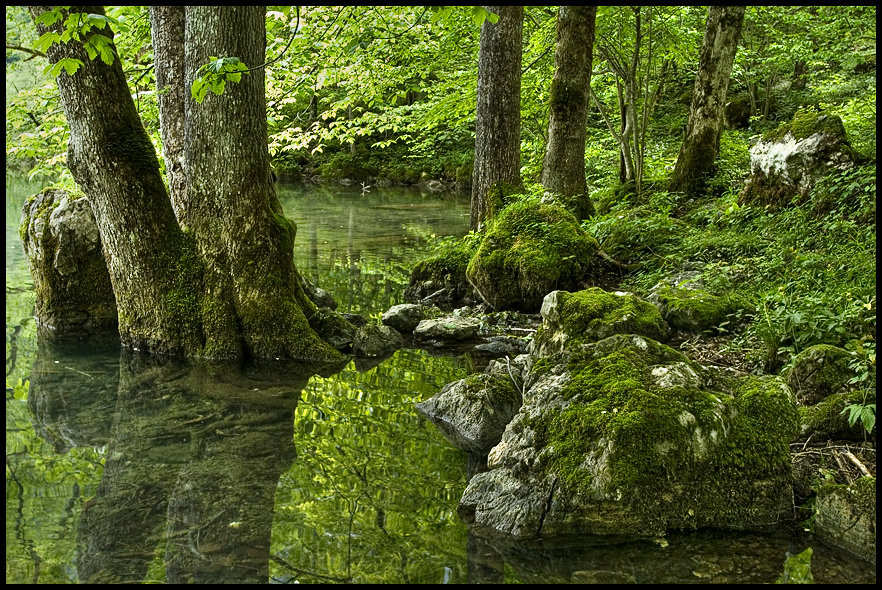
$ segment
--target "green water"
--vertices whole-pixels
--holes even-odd
[[[779,575],[787,552],[797,553],[809,542],[781,532],[773,535],[673,535],[663,544],[648,542],[609,546],[596,538],[493,547],[469,534],[454,512],[466,482],[467,458],[414,412],[413,405],[475,368],[469,356],[437,356],[407,348],[374,367],[351,363],[338,373],[290,362],[245,367],[162,363],[120,351],[115,344],[59,347],[37,341],[33,319],[33,288],[16,231],[22,201],[41,187],[7,176],[6,268],[7,396],[6,547],[7,583],[144,582],[347,582],[365,583],[560,582],[772,582]],[[468,222],[467,202],[463,197],[426,195],[414,190],[283,186],[280,195],[287,215],[298,223],[295,257],[300,270],[336,297],[340,311],[375,316],[400,300],[409,268],[440,236],[464,233]],[[874,569],[846,555],[817,545],[812,568],[817,582],[874,582]]]

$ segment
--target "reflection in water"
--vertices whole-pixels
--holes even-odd
[[[84,505],[77,533],[79,580],[91,583],[142,582],[158,546],[165,542],[164,560],[168,583],[266,582],[267,576],[275,491],[280,475],[294,460],[293,417],[299,394],[313,371],[296,363],[246,371],[157,360],[123,351],[119,363],[117,395],[110,394],[114,380],[102,380],[97,390],[89,372],[76,368],[72,377],[56,368],[83,367],[76,356],[41,344],[30,393],[41,432],[53,437],[56,448],[72,444],[107,444],[104,472],[95,496]],[[110,359],[91,357],[94,366],[110,367]],[[100,393],[92,401],[87,398],[88,391]]]

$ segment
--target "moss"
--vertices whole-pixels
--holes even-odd
[[[782,574],[776,581],[776,583],[785,584],[793,584],[800,583],[811,584],[815,582],[811,570],[811,561],[813,550],[810,546],[802,552],[796,555],[788,555],[784,563],[784,570]]]
[[[487,191],[487,215],[489,219],[492,219],[507,206],[523,198],[523,186],[515,185],[500,181],[493,184]]]
[[[570,360],[571,377],[559,395],[566,405],[562,410],[548,409],[530,422],[539,447],[553,447],[542,468],[560,479],[563,494],[577,494],[594,505],[622,506],[636,520],[657,531],[704,526],[740,528],[779,510],[789,490],[789,442],[796,432],[797,416],[793,402],[779,379],[752,377],[732,380],[730,393],[684,386],[660,387],[652,378],[652,363],[659,358],[620,339],[620,346],[608,354],[587,351]],[[665,346],[657,343],[653,349],[663,354]],[[613,532],[617,523],[610,521],[607,525]]]
[[[631,294],[617,295],[596,287],[576,292],[561,292],[557,294],[558,302],[557,318],[553,321],[546,321],[535,336],[538,341],[549,335],[548,332],[560,331],[567,335],[574,344],[600,340],[615,334],[637,334],[657,340],[663,340],[667,336],[668,327],[655,306]]]
[[[848,380],[855,375],[848,365],[853,356],[847,350],[828,344],[818,344],[807,348],[794,357],[791,368],[787,371],[785,377],[789,385],[803,403],[812,404],[822,400],[829,395],[839,391],[848,384]]]
[[[446,238],[441,240],[429,256],[419,261],[412,270],[408,286],[405,291],[405,298],[409,300],[416,300],[424,298],[440,288],[447,288],[451,290],[453,300],[460,300],[469,292],[469,287],[466,277],[466,271],[469,261],[477,249],[478,243],[478,234],[470,234],[461,238]],[[428,284],[428,290],[424,287],[424,283]]]
[[[814,405],[799,407],[800,420],[801,424],[800,431],[802,439],[812,435],[816,440],[833,439],[862,441],[865,437],[865,431],[859,420],[851,427],[848,422],[848,412],[842,413],[847,405],[856,405],[875,404],[876,400],[875,389],[865,391],[857,390],[831,394],[822,401]]]
[[[688,232],[688,226],[683,222],[652,210],[646,205],[623,211],[619,211],[592,220],[584,225],[588,232],[596,238],[603,249],[615,259],[626,264],[644,264],[657,257],[664,254],[669,247],[678,245],[681,239]]]
[[[673,329],[689,331],[700,331],[717,326],[725,320],[726,316],[747,306],[742,297],[732,293],[719,296],[700,289],[692,289],[668,286],[664,286],[654,292],[661,304],[663,317]]]
[[[467,276],[470,282],[493,308],[534,312],[538,310],[543,297],[554,289],[572,289],[598,273],[597,242],[580,228],[572,214],[557,205],[540,203],[537,199],[522,199],[506,207],[490,225],[467,269]]]
[[[294,222],[286,217],[281,213],[275,211],[271,211],[272,218],[280,234],[281,241],[279,247],[284,252],[292,252],[294,247],[294,242],[296,235],[296,226]]]
[[[802,140],[816,133],[822,133],[846,139],[846,133],[841,119],[835,115],[830,115],[810,110],[798,110],[790,122],[781,125],[777,128],[764,134],[763,141],[768,142],[782,140],[786,134],[790,133],[797,140]]]

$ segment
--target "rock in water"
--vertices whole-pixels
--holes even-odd
[[[51,338],[66,339],[113,333],[117,324],[117,310],[109,275],[102,252],[99,230],[86,196],[77,198],[62,190],[48,189],[28,199],[23,207],[20,234],[33,279],[36,293],[35,311],[39,330]]]

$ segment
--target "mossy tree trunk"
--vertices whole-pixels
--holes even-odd
[[[226,6],[222,7],[195,6],[186,8],[185,43],[186,80],[191,84],[198,68],[215,56],[236,56],[252,70],[237,83],[228,83],[222,96],[209,93],[201,104],[189,99],[185,103],[185,156],[187,179],[187,201],[181,221],[194,232],[200,253],[206,262],[205,282],[206,292],[202,307],[209,357],[238,356],[238,346],[244,345],[247,353],[260,357],[325,358],[334,354],[311,330],[304,312],[312,314],[316,309],[303,292],[293,260],[294,223],[285,218],[272,181],[267,137],[264,69],[265,43],[265,16],[263,7]]]
[[[708,176],[713,173],[715,160],[719,151],[720,134],[723,125],[727,90],[745,12],[745,6],[710,6],[705,32],[685,136],[670,183],[670,190],[695,194],[702,189]]]
[[[99,59],[90,60],[81,42],[55,43],[46,52],[51,65],[65,58],[78,59],[83,63],[73,75],[62,72],[57,79],[62,105],[70,128],[68,165],[76,181],[88,197],[99,228],[104,252],[117,304],[120,339],[125,346],[163,353],[197,353],[201,335],[191,316],[193,310],[182,304],[177,295],[194,277],[185,275],[181,261],[186,259],[187,242],[178,225],[160,174],[155,151],[139,118],[119,60],[108,66]],[[103,14],[102,7],[72,7],[75,12]],[[34,19],[50,8],[41,6],[30,8]],[[96,32],[112,38],[112,32],[106,28]],[[38,30],[42,35],[51,29],[39,23]],[[50,28],[61,34],[61,22]]]
[[[73,76],[62,73],[57,80],[71,132],[69,163],[74,177],[90,199],[99,228],[118,306],[121,343],[151,352],[222,359],[247,357],[329,359],[341,358],[311,330],[304,312],[312,315],[316,308],[303,293],[293,259],[294,225],[284,217],[272,184],[267,145],[263,65],[265,42],[263,7],[191,7],[181,15],[178,9],[152,9],[152,20],[157,26],[157,78],[173,98],[162,103],[162,133],[170,160],[171,199],[161,179],[156,154],[136,112],[119,60],[108,66],[99,59],[90,60],[80,43],[55,44],[48,50],[51,64],[70,56],[84,63]],[[254,69],[237,84],[230,83],[222,96],[209,95],[198,105],[188,93],[196,70],[213,56],[236,56]],[[101,13],[100,7],[76,7],[78,11]],[[46,9],[33,8],[35,17]]]
[[[548,139],[541,177],[541,183],[547,190],[567,196],[586,194],[585,163],[586,120],[592,63],[592,56],[595,28],[596,6],[560,6],[557,19],[557,43],[555,51],[555,71],[551,86],[550,113],[548,131]]]
[[[521,82],[523,6],[487,6],[487,10],[499,16],[495,24],[486,19],[481,28],[478,70],[475,155],[472,182],[470,224],[471,229],[478,229],[494,212],[494,198],[523,186],[520,176],[520,90]]]

